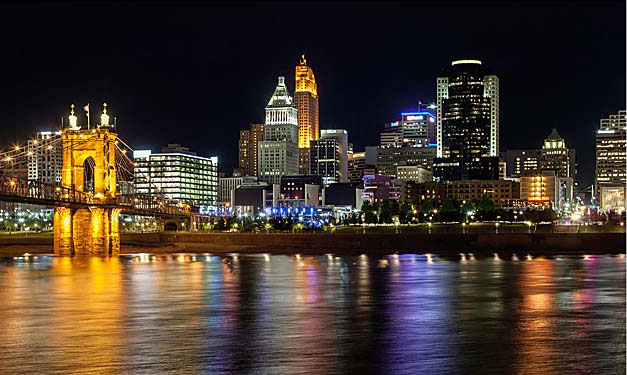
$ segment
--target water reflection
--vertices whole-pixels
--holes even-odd
[[[463,251],[458,259],[444,260],[432,254],[338,257],[332,254],[314,256],[226,255],[196,254],[157,255],[145,254],[116,258],[84,258],[22,257],[0,259],[0,373],[17,373],[235,373],[239,374],[448,373],[456,374],[477,373],[554,374],[571,373],[623,373],[625,365],[625,257],[600,256],[547,258],[539,257],[516,262],[497,254],[484,259]]]

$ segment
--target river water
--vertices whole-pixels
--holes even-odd
[[[142,255],[108,258],[21,257],[0,259],[0,373],[5,374],[342,374],[625,374],[625,256],[557,257],[513,260],[483,259],[442,259],[420,255],[393,255],[386,257],[362,257],[257,255],[221,256],[180,254],[164,256]]]

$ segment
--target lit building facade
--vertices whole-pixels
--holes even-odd
[[[620,212],[625,210],[626,165],[627,163],[626,145],[627,129],[627,111],[621,110],[616,114],[610,115],[609,118],[600,120],[600,127],[596,135],[596,165],[595,182],[599,206],[604,210],[612,210]]]
[[[392,200],[399,201],[401,196],[401,180],[389,176],[381,175],[368,175],[364,175],[364,188],[362,194],[362,199],[364,202],[379,203],[386,200]]]
[[[397,170],[396,177],[403,181],[408,181],[423,182],[432,181],[432,175],[431,171],[426,168],[422,166],[412,165],[398,165]]]
[[[384,126],[384,130],[380,134],[380,147],[398,147],[402,146],[403,142],[403,130],[399,120],[394,122],[386,123]]]
[[[310,168],[311,174],[320,175],[322,176],[324,184],[348,182],[348,134],[346,130],[340,129],[325,129],[318,140],[311,141],[310,156]]]
[[[234,193],[237,188],[244,184],[250,185],[251,184],[255,184],[257,181],[256,177],[252,176],[241,176],[239,177],[219,177],[218,203],[219,205],[230,206],[234,198]]]
[[[301,55],[300,65],[296,66],[295,75],[295,93],[294,97],[298,113],[298,135],[299,161],[300,174],[307,174],[310,166],[309,155],[310,141],[319,139],[319,101],[316,82],[314,74],[312,70],[307,64],[305,57]]]
[[[418,112],[413,112],[401,113],[402,143],[404,144],[422,146],[436,145],[437,136],[436,135],[436,115],[428,111],[420,111]]]
[[[41,131],[36,134],[36,138],[28,141],[27,147],[28,169],[28,181],[37,181],[50,184],[57,184],[61,183],[63,164],[63,146],[61,141],[61,132],[57,131]]]
[[[348,154],[347,168],[348,178],[348,182],[363,182],[363,177],[365,173],[372,174],[376,174],[376,168],[372,165],[366,163],[366,152],[355,152],[349,155]]]
[[[482,179],[491,180],[498,179],[499,129],[499,82],[497,76],[489,74],[479,60],[459,60],[453,62],[445,75],[437,78],[436,90],[437,98],[437,158],[434,162],[434,176],[440,180],[463,180]]]
[[[240,131],[239,146],[239,169],[241,174],[245,176],[257,176],[258,174],[259,163],[258,158],[258,146],[259,142],[264,140],[264,124],[255,124],[251,123],[249,130],[244,130]]]
[[[280,185],[280,200],[305,200],[307,196],[308,187],[318,186],[318,189],[314,191],[320,192],[323,185],[323,178],[319,175],[297,175],[293,176],[283,176]],[[320,197],[315,197],[316,203],[315,205],[319,205],[318,198]],[[307,199],[314,199],[314,197],[312,196]]]
[[[447,199],[456,200],[460,202],[484,199],[490,199],[498,206],[504,206],[507,201],[520,198],[520,185],[518,182],[509,180],[464,180],[460,181],[452,181],[446,184],[447,194]]]
[[[396,177],[397,169],[398,165],[417,165],[422,166],[427,169],[431,170],[436,153],[436,148],[432,146],[423,147],[406,145],[399,147],[381,147],[377,148],[377,166],[378,174]]]
[[[560,177],[555,170],[544,170],[538,174],[530,176],[522,176],[520,179],[520,198],[538,206],[550,207],[556,210],[565,209],[573,202],[574,192],[573,190],[574,186],[572,177]]]
[[[556,129],[554,129],[544,141],[541,149],[515,150],[509,150],[501,153],[501,157],[506,163],[506,173],[507,177],[516,178],[523,176],[532,176],[540,174],[544,170],[552,170],[556,172],[557,176],[565,178],[570,177],[576,180],[577,171],[576,150],[571,148],[567,148],[565,141],[558,133]]]
[[[218,157],[207,158],[198,156],[187,148],[176,145],[169,145],[159,153],[153,153],[149,150],[138,150],[134,151],[135,166],[134,173],[135,189],[136,193],[162,196],[192,205],[201,206],[216,206],[218,197]]]
[[[282,175],[294,175],[299,173],[298,162],[299,158],[298,147],[298,129],[297,108],[285,85],[284,77],[279,77],[277,86],[266,107],[266,118],[264,128],[264,140],[258,142],[259,180],[279,185]]]

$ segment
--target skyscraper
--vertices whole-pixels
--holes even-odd
[[[310,164],[311,174],[321,175],[325,184],[348,182],[348,157],[347,152],[348,144],[347,140],[348,136],[347,131],[342,129],[326,129],[322,131],[320,139],[311,141],[310,156]]]
[[[296,66],[295,75],[295,101],[298,112],[298,137],[299,159],[299,169],[301,174],[305,174],[309,173],[309,155],[310,141],[319,139],[319,102],[315,77],[312,69],[308,66],[304,55],[301,55],[300,65]]]
[[[567,148],[565,140],[559,134],[555,128],[544,140],[542,149],[509,150],[500,153],[502,159],[506,162],[507,176],[517,178],[523,176],[534,176],[539,174],[543,170],[555,170],[557,177],[566,178],[572,177],[575,181],[577,172],[576,169],[576,150],[571,148]]]
[[[60,142],[61,134],[59,131],[41,131],[36,134],[36,139],[32,139],[28,141],[28,180],[37,181],[52,184],[57,184],[61,182],[62,171],[63,167],[63,151],[62,143]]]
[[[289,93],[284,81],[284,77],[279,77],[277,86],[266,107],[266,117],[264,129],[264,140],[258,142],[259,180],[276,184],[280,183],[281,176],[298,174],[299,170],[298,165],[298,134],[297,109],[292,98]]]
[[[264,140],[264,124],[258,124],[250,123],[250,130],[244,130],[240,131],[239,148],[239,168],[243,176],[257,176],[259,164],[258,161],[258,142]]]
[[[498,179],[499,89],[498,78],[487,71],[479,60],[459,60],[453,62],[443,76],[437,78],[437,158],[434,162],[434,176],[442,180],[493,179]]]
[[[620,211],[625,211],[626,166],[627,160],[626,146],[627,126],[627,110],[621,110],[616,114],[611,115],[606,119],[601,119],[600,126],[596,136],[596,176],[595,180],[597,195],[601,209],[606,210],[610,209]]]

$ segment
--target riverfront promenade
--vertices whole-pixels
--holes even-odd
[[[503,256],[514,254],[549,255],[617,254],[625,252],[625,232],[607,233],[432,233],[327,233],[210,233],[168,232],[166,233],[121,234],[122,253],[146,252],[151,253],[196,252],[227,253],[235,252],[242,253],[321,254],[332,253],[340,255],[407,253],[432,253],[444,256],[457,256],[461,253],[473,252],[478,256],[492,256],[495,251]],[[20,255],[26,252],[33,254],[51,253],[53,246],[52,236],[1,236],[0,241],[0,255]]]

